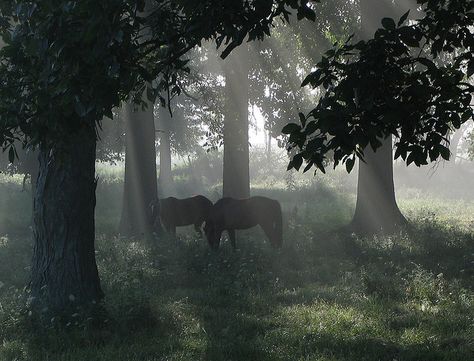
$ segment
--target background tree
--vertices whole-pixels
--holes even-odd
[[[326,91],[313,110],[306,115],[300,113],[300,124],[288,124],[283,131],[290,135],[290,145],[298,150],[289,166],[298,169],[307,161],[306,171],[314,165],[323,171],[327,157],[330,153],[336,167],[342,161],[351,172],[356,157],[365,158],[364,150],[368,145],[374,150],[384,145],[380,140],[395,135],[395,158],[401,157],[408,164],[424,165],[439,158],[449,159],[448,134],[473,118],[473,110],[470,106],[474,87],[466,81],[474,72],[474,61],[472,54],[474,39],[471,29],[474,18],[465,14],[472,14],[474,1],[446,2],[435,2],[419,0],[418,4],[423,5],[424,15],[417,21],[406,23],[409,13],[405,13],[398,22],[390,18],[382,19],[382,29],[378,29],[372,39],[354,44],[348,42],[328,51],[317,65],[317,69],[304,80],[303,85],[310,84],[314,87],[323,86]],[[454,61],[447,63],[437,60],[444,54],[450,54]]]
[[[124,105],[124,115],[126,126],[125,169],[122,213],[120,223],[120,233],[126,236],[138,236],[142,235],[151,236],[154,230],[153,227],[154,223],[151,205],[154,200],[158,198],[157,187],[156,155],[155,140],[155,129],[153,104],[149,101],[145,109],[136,108],[137,106],[129,103]]]
[[[401,225],[405,225],[407,221],[400,211],[396,201],[393,177],[393,162],[392,135],[380,139],[381,146],[374,150],[369,146],[363,149],[364,161],[359,162],[358,175],[357,201],[354,215],[350,227],[359,233],[371,233],[381,231],[392,233]],[[379,27],[380,20],[385,17],[398,16],[394,12],[392,0],[360,0],[361,28],[361,39],[369,39]],[[376,62],[372,66],[377,67]]]
[[[248,112],[249,104],[249,48],[245,45],[233,52],[225,61],[223,66],[225,77],[225,112],[223,134],[224,153],[223,174],[223,196],[235,198],[248,198],[250,194],[249,153],[249,116]]]

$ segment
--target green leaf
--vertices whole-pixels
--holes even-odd
[[[346,169],[347,173],[351,173],[355,164],[355,158],[353,157],[351,157],[347,159],[345,163],[346,167]]]
[[[438,148],[439,151],[441,156],[443,159],[448,161],[450,158],[451,153],[450,152],[449,148],[448,148],[444,146],[440,145]]]
[[[302,113],[300,111],[299,116],[302,127],[305,127],[306,121],[307,120],[306,116]]]
[[[388,30],[394,30],[396,28],[396,24],[394,20],[391,18],[385,17],[387,18],[383,18],[381,22],[383,27]]]
[[[310,160],[304,169],[303,172],[304,173],[305,173],[312,168],[313,164],[312,160],[311,162]]]
[[[299,171],[303,162],[303,158],[301,154],[296,154],[293,158],[293,167],[297,170]]]
[[[315,164],[320,171],[324,174],[326,173],[325,170],[324,166],[322,162],[323,161],[316,161]]]
[[[301,130],[301,126],[297,124],[293,123],[289,123],[282,129],[282,133],[285,134],[291,134],[297,132],[298,132]]]
[[[8,156],[10,164],[11,163],[13,163],[15,159],[15,156],[16,152],[14,146],[10,146]]]
[[[408,10],[400,19],[398,23],[398,26],[401,26],[407,19],[410,13],[410,10]]]

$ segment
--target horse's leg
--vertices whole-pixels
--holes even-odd
[[[275,246],[275,239],[274,241],[275,235],[274,228],[272,223],[268,222],[264,222],[260,223],[260,225],[263,230],[265,234],[269,240],[272,246]]]
[[[175,225],[171,223],[167,223],[165,226],[167,233],[175,239],[176,239],[176,227]]]
[[[202,238],[202,231],[201,227],[202,223],[201,224],[199,223],[195,223],[194,226],[195,230],[199,235],[200,238]]]
[[[232,247],[235,252],[236,249],[236,244],[235,233],[235,229],[230,229],[228,230],[227,230],[230,240]]]
[[[217,250],[219,248],[221,239],[222,233],[224,230],[225,229],[217,228],[216,227],[215,233],[214,244],[214,248]]]

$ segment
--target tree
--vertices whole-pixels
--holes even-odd
[[[359,163],[357,197],[355,212],[351,224],[351,228],[359,233],[375,233],[382,230],[389,233],[394,232],[398,227],[407,223],[398,206],[396,201],[393,177],[393,162],[392,135],[380,139],[382,144],[378,149],[374,150],[369,147],[364,148],[364,161]],[[392,2],[388,0],[360,0],[361,12],[361,28],[362,38],[369,39],[377,30],[380,19],[393,14]]]
[[[155,130],[153,104],[148,102],[145,109],[138,108],[133,104],[125,104],[124,108],[126,128],[126,133],[125,168],[123,202],[120,224],[120,233],[126,236],[143,236],[150,237],[154,230],[154,220],[151,205],[154,200],[158,198],[157,191],[157,182],[155,136]]]
[[[100,285],[94,251],[95,228],[94,221],[95,192],[96,184],[94,165],[95,159],[95,129],[89,125],[85,125],[69,136],[67,145],[51,149],[41,145],[39,153],[39,172],[34,203],[34,236],[35,242],[32,267],[31,292],[34,306],[46,307],[54,312],[68,308],[72,305],[86,305],[101,299],[103,295]]]
[[[225,83],[225,98],[226,104],[225,111],[223,140],[224,146],[223,181],[223,196],[240,199],[250,197],[249,154],[249,120],[248,116],[249,96],[249,83],[248,50],[247,46],[243,46],[229,56],[224,65]]]
[[[348,172],[352,170],[356,157],[364,159],[364,150],[368,145],[374,150],[384,145],[380,140],[391,135],[395,136],[395,159],[400,157],[408,164],[424,165],[439,158],[449,159],[448,137],[451,132],[473,118],[473,110],[470,105],[474,88],[467,80],[474,74],[474,35],[471,30],[474,23],[474,1],[439,1],[417,0],[424,11],[423,17],[407,24],[408,12],[403,15],[398,22],[390,18],[383,18],[381,22],[382,28],[377,30],[373,38],[353,44],[350,40],[329,50],[317,65],[317,69],[306,77],[302,85],[322,86],[326,91],[313,109],[308,114],[300,113],[300,122],[288,124],[282,131],[289,136],[290,147],[297,151],[288,167],[299,169],[306,160],[306,171],[315,166],[324,172],[329,154],[335,166],[344,163]],[[447,64],[438,59],[445,54],[451,55],[453,60]]]
[[[167,197],[173,195],[172,159],[171,156],[171,135],[173,118],[168,109],[160,107],[158,111],[158,123],[159,127],[158,131],[160,144],[159,145],[160,168],[159,175],[159,183],[162,197]]]
[[[307,17],[314,17],[314,12],[307,7],[307,1],[272,1],[251,3],[247,1],[160,1],[158,7],[147,17],[142,16],[144,5],[143,1],[120,0],[83,0],[79,2],[51,0],[13,0],[0,3],[0,31],[6,46],[0,50],[0,144],[3,149],[12,149],[15,140],[21,137],[23,143],[39,146],[40,166],[34,206],[34,250],[31,289],[34,311],[62,312],[79,306],[90,307],[103,297],[95,261],[94,234],[96,126],[104,116],[112,118],[112,109],[131,97],[140,104],[147,85],[160,75],[172,93],[178,91],[172,73],[187,66],[181,57],[204,40],[210,39],[227,44],[221,55],[225,57],[245,40],[261,39],[267,34],[276,18],[288,18],[287,4]],[[143,42],[143,26],[150,27],[152,36]],[[149,98],[156,98],[151,90]]]

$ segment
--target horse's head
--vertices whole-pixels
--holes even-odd
[[[214,223],[208,220],[206,220],[204,228],[204,232],[208,241],[209,246],[214,249],[217,249],[219,246],[219,240],[220,234],[218,237],[216,229],[216,228]]]

